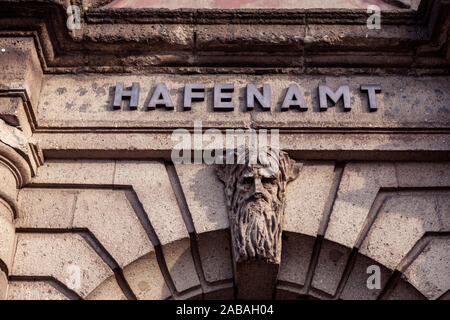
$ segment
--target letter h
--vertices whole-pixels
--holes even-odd
[[[121,105],[123,98],[129,98],[130,100],[129,107],[132,111],[133,110],[137,109],[139,97],[139,83],[135,82],[132,83],[132,87],[131,90],[123,90],[123,82],[118,82],[115,88],[115,92],[113,104],[113,109],[116,110],[121,108]]]

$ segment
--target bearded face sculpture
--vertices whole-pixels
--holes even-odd
[[[235,164],[225,164],[217,167],[217,173],[220,179],[224,182],[234,251],[234,259],[236,263],[252,260],[261,260],[271,263],[280,263],[282,227],[285,203],[286,188],[287,184],[298,176],[300,165],[291,160],[286,152],[268,150],[258,154],[257,161],[250,161],[248,151],[240,155],[235,152]]]

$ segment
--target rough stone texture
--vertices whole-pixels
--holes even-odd
[[[64,190],[60,189],[36,188],[25,188],[20,190],[18,198],[18,202],[21,213],[20,217],[16,220],[15,224],[17,228],[44,228],[67,229],[73,227],[74,213],[77,197],[79,190],[69,189]]]
[[[11,268],[15,243],[15,230],[14,226],[10,217],[5,217],[6,214],[0,213],[0,259],[6,266],[10,270]],[[2,202],[0,203],[0,212],[3,208]],[[6,215],[10,215],[9,209]]]
[[[233,278],[232,264],[232,260],[230,246],[231,244],[229,230],[219,230],[198,235],[198,244],[202,267],[203,269],[206,281],[210,282],[214,282]]]
[[[300,300],[299,298],[299,294],[291,291],[278,288],[276,290],[275,299],[278,300]]]
[[[175,165],[193,221],[197,234],[201,233],[216,230],[229,228],[229,222],[226,207],[226,203],[223,183],[218,179],[213,166],[201,165]]]
[[[67,285],[72,278],[71,268],[75,267],[79,267],[80,273],[80,287],[72,289],[84,298],[94,289],[107,278],[112,275],[112,271],[84,240],[80,235],[68,233],[63,234],[27,233],[17,235],[18,240],[14,264],[10,275],[19,276],[50,276],[55,278],[62,283]]]
[[[97,44],[99,40],[107,38],[111,40],[119,41],[128,40],[130,46],[137,42],[152,41],[152,45],[157,46],[159,50],[170,49],[175,50],[192,48],[194,40],[192,36],[193,34],[193,26],[184,24],[138,24],[131,25],[127,23],[117,23],[109,25],[98,25],[97,28],[87,28],[84,33],[84,41],[91,43],[93,47],[102,48]],[[167,54],[168,57],[161,57],[158,59],[166,59],[167,62],[175,60],[182,61],[182,58]],[[120,46],[115,45],[116,52],[120,52]],[[131,43],[128,38],[131,34],[134,39]],[[125,36],[121,31],[127,28],[127,33]]]
[[[17,184],[13,174],[12,175],[12,171],[1,163],[0,164],[0,186],[1,184],[0,192],[0,196],[4,199],[2,200],[6,200],[9,202],[15,201],[16,200],[17,192]]]
[[[282,257],[280,267],[280,271],[278,275],[278,280],[290,282],[302,286],[305,284],[306,277],[312,254],[315,238],[305,235],[287,232],[283,232]]]
[[[24,120],[26,116],[23,109],[23,102],[21,98],[15,97],[0,97],[0,118],[10,125],[16,127],[20,126],[21,121],[19,120]]]
[[[324,239],[321,249],[311,285],[313,288],[318,289],[331,295],[334,295],[341,279],[350,253],[349,249],[339,244],[325,240]]]
[[[436,133],[432,135],[417,133],[413,134],[391,133],[366,134],[362,136],[358,133],[332,133],[324,132],[319,134],[303,133],[292,134],[280,131],[280,148],[289,151],[295,158],[302,159],[372,160],[383,161],[390,160],[440,160],[445,159],[450,141],[449,135]],[[116,132],[114,134],[98,132],[64,133],[36,133],[35,137],[39,139],[42,150],[51,157],[61,158],[71,158],[75,156],[83,158],[97,157],[101,159],[112,157],[120,159],[146,159],[158,157],[170,158],[172,151],[180,141],[171,141],[171,133],[149,133],[145,132],[140,133]],[[186,126],[185,122],[179,126]]]
[[[323,211],[329,192],[332,183],[334,170],[334,163],[330,162],[313,162],[304,163],[298,178],[292,182],[287,190],[283,230],[286,231],[301,233],[315,237],[318,231],[320,223],[323,217]]]
[[[6,158],[2,162],[7,163],[17,180],[14,186],[18,188],[27,183],[31,177],[35,175],[37,169],[43,162],[43,155],[41,150],[37,144],[35,139],[25,132],[15,127],[10,125],[0,118],[0,159]],[[0,189],[0,195],[5,198],[5,192]],[[7,190],[13,187],[9,186]],[[0,94],[2,90],[0,86]],[[13,197],[13,201],[15,201],[15,197]]]
[[[89,160],[47,160],[38,170],[36,177],[33,178],[33,183],[38,184],[43,184],[84,185],[113,185],[113,176],[115,165],[115,161]]]
[[[167,287],[163,276],[158,265],[154,252],[151,252],[125,267],[123,272],[126,279],[132,290],[139,300],[162,300],[167,298],[171,295],[169,290]]]
[[[125,266],[153,249],[151,244],[135,213],[131,207],[127,198],[122,190],[70,189],[48,189],[33,188],[29,189],[22,189],[19,196],[19,203],[23,216],[16,221],[16,226],[22,228],[46,228],[59,229],[86,228],[90,231],[121,266]]]
[[[115,276],[111,276],[103,282],[86,297],[86,300],[126,300],[126,298],[118,284],[116,280]]]
[[[132,185],[134,190],[146,213],[160,241],[163,245],[188,236],[186,228],[184,223],[172,189],[166,169],[163,163],[154,161],[145,162],[133,161],[117,161],[114,179],[114,185]]]
[[[390,163],[348,163],[345,167],[341,182],[329,221],[325,236],[326,239],[337,242],[350,248],[354,246],[363,225],[380,187],[396,187],[397,184],[394,165]]]
[[[2,199],[0,197],[0,218],[2,218],[10,222],[14,220],[14,216],[12,211],[11,208],[8,203],[7,203]]]
[[[5,49],[5,51],[0,53],[0,67],[3,71],[0,83],[0,87],[9,87],[13,84],[21,83],[25,85],[30,95],[30,99],[34,108],[36,108],[41,88],[41,82],[43,74],[38,56],[35,47],[35,41],[32,37],[8,38],[4,37],[0,39],[0,48]]]
[[[2,271],[0,269],[0,300],[5,300],[8,288],[8,280],[6,274]]]
[[[384,288],[392,273],[393,272],[384,267],[377,262],[359,254],[356,259],[353,269],[348,278],[345,286],[340,297],[341,299],[348,300],[375,300],[380,292],[382,288]],[[374,273],[367,273],[367,268],[373,265],[380,267],[380,289],[369,289],[367,286],[367,279]]]
[[[407,163],[396,163],[395,165],[397,173],[398,183],[400,187],[446,187],[450,186],[450,163],[431,163],[427,162],[421,163],[413,163],[409,162]]]
[[[218,0],[214,1],[208,0],[189,0],[185,1],[173,0],[114,0],[103,7],[116,8],[166,8],[170,9],[189,8],[210,9],[214,8],[227,9],[260,8],[289,9],[314,9],[319,8],[323,9],[340,8],[365,9],[369,4],[375,4],[384,10],[396,8],[394,4],[387,3],[381,0],[371,1],[359,0],[355,1],[337,0],[322,2],[318,2],[314,0],[304,0],[300,1],[292,0],[274,0],[270,1],[258,0],[242,0],[236,1]],[[409,6],[412,0],[401,1]]]
[[[227,285],[227,287],[220,289],[216,291],[211,291],[204,294],[204,299],[207,300],[233,300],[234,298],[234,292],[233,285],[232,283]]]
[[[364,164],[348,164],[332,214],[313,283],[332,294],[342,270],[345,253],[353,247],[379,188],[397,186],[411,188],[424,187],[412,195],[400,194],[385,203],[361,250],[390,267],[409,260],[408,279],[429,298],[435,298],[446,289],[448,248],[433,244],[414,260],[407,252],[426,231],[447,232],[437,238],[447,238],[450,223],[448,190],[450,180],[448,163],[375,163],[379,161],[449,161],[449,98],[450,92],[449,1],[429,1],[418,9],[420,0],[304,0],[195,0],[180,1],[172,0],[78,0],[71,3],[82,4],[82,29],[67,31],[65,9],[72,1],[50,0],[7,0],[2,7],[0,23],[0,162],[11,162],[17,177],[0,165],[0,220],[0,250],[10,257],[11,212],[16,212],[18,228],[88,228],[124,268],[140,298],[170,296],[147,238],[135,216],[148,214],[161,241],[177,286],[194,288],[174,298],[202,298],[190,256],[188,236],[163,164],[148,159],[168,159],[175,142],[170,139],[173,128],[190,128],[195,120],[202,120],[205,128],[281,128],[280,145],[295,160],[370,161]],[[67,234],[21,234],[31,230],[20,230],[21,243],[11,272],[18,268],[32,278],[36,273],[65,280],[64,263],[82,263],[87,275],[80,294],[94,298],[121,296],[108,267],[79,236]],[[290,235],[300,247],[287,243],[281,275],[286,276],[277,291],[288,296],[301,286],[309,259],[297,260],[309,255],[320,219],[329,178],[323,169],[307,173],[289,202],[285,230],[309,235]],[[197,202],[194,185],[192,193],[185,190],[199,234],[199,249],[205,263],[205,273],[210,282],[230,275],[226,258],[225,235],[214,230],[220,226],[217,216],[210,218],[208,209],[202,207],[206,197]],[[343,113],[341,102],[322,113],[318,109],[317,87],[324,83],[333,90],[346,83],[350,88],[352,111]],[[118,80],[129,86],[134,80],[142,83],[138,111],[129,111],[126,102],[120,110],[111,111],[112,93]],[[271,112],[246,111],[245,87],[246,83],[271,84]],[[234,83],[234,112],[213,112],[212,107],[212,87],[214,83]],[[147,112],[143,109],[157,82],[166,82],[176,106],[172,112],[162,109]],[[191,111],[182,111],[183,84],[187,82],[204,82],[207,88],[205,102],[195,102]],[[308,107],[307,111],[291,110],[282,113],[278,108],[290,83],[298,84]],[[362,282],[365,263],[358,260],[343,293],[345,297],[360,297],[356,284]],[[380,84],[383,90],[377,97],[379,111],[369,113],[366,93],[360,93],[360,84]],[[180,6],[216,8],[212,10],[95,10],[106,4],[115,7],[133,6],[173,8]],[[367,4],[378,4],[383,11],[381,30],[367,30]],[[395,298],[425,298],[403,278],[391,296]],[[30,132],[43,149],[47,161],[51,161],[29,185],[40,159],[29,138]],[[21,293],[46,297],[53,295],[37,282],[24,285]],[[206,293],[206,297],[231,295],[230,282],[209,286],[219,290]],[[253,283],[267,279],[266,270],[255,268]],[[332,297],[311,287],[310,296],[318,298]],[[0,297],[6,287],[6,276],[0,272]],[[182,182],[185,189],[195,177],[188,174]],[[201,189],[211,199],[218,190]],[[80,188],[73,193],[60,190],[65,187]],[[211,183],[206,175],[198,179],[206,185]],[[52,160],[92,158],[88,161]],[[16,207],[17,189],[23,187],[19,199]],[[139,164],[120,160],[142,159]],[[221,219],[222,231],[228,225]]]
[[[242,51],[246,49],[250,51],[263,50],[270,50],[271,46],[276,45],[285,46],[289,45],[293,52],[301,50],[304,43],[303,36],[306,32],[306,27],[303,25],[293,25],[287,30],[281,25],[273,25],[249,24],[245,26],[233,24],[229,24],[226,29],[219,25],[205,25],[196,29],[196,44],[199,50],[209,51],[214,50],[235,51],[235,48],[239,49],[239,43]],[[296,65],[300,66],[302,62],[298,61]],[[261,35],[265,36],[263,39]]]
[[[84,128],[88,127],[129,128],[133,127],[176,128],[192,127],[195,120],[201,120],[203,127],[216,128],[248,128],[252,124],[256,127],[296,129],[303,128],[396,128],[435,127],[447,128],[448,124],[448,109],[445,98],[450,94],[450,77],[437,78],[425,77],[413,78],[401,76],[314,76],[306,75],[301,77],[288,75],[267,75],[263,76],[251,75],[188,75],[153,74],[144,76],[113,75],[53,75],[46,77],[39,104],[38,122],[41,126],[57,128],[72,127]],[[319,113],[319,102],[317,89],[319,84],[325,84],[335,91],[342,84],[349,84],[352,104],[352,111],[342,112],[342,101],[332,108],[331,102],[327,111]],[[247,112],[245,87],[249,83],[253,83],[259,88],[265,83],[271,84],[271,112],[264,112],[258,107],[251,112]],[[112,110],[112,103],[116,82],[123,82],[126,89],[134,82],[140,82],[140,92],[137,110],[131,112],[127,106],[128,102],[123,101],[121,110]],[[234,83],[233,100],[235,107],[233,112],[213,112],[213,89],[214,83]],[[175,110],[170,111],[163,108],[147,111],[145,106],[150,98],[156,83],[165,82],[175,106]],[[280,107],[289,84],[298,84],[309,110],[302,112],[293,109],[285,112],[280,112]],[[194,102],[191,111],[183,111],[184,83],[205,83],[205,100],[201,102]],[[360,93],[360,84],[379,83],[383,92],[377,95],[378,112],[369,112],[367,93]]]
[[[408,282],[410,283],[429,299],[437,299],[447,291],[450,289],[450,238],[436,238],[431,241],[424,250],[414,261],[408,268],[404,274]]]
[[[99,190],[84,190],[79,192],[74,212],[73,226],[78,227],[86,227],[92,232],[105,248],[116,260],[121,267],[125,266],[154,249],[147,235],[141,225],[135,213],[131,207],[123,191]]]
[[[405,256],[422,236],[428,231],[444,231],[450,229],[450,225],[443,225],[444,221],[448,221],[448,206],[442,207],[438,206],[439,200],[444,201],[449,198],[449,193],[432,191],[426,193],[393,195],[387,199],[383,207],[381,208],[376,220],[366,237],[361,247],[360,252],[377,261],[392,270],[396,268]],[[443,209],[441,213],[439,209]]]
[[[398,282],[398,283],[390,294],[387,298],[387,300],[426,300],[426,299],[415,287],[403,280],[402,280]]]
[[[194,265],[191,252],[189,239],[182,239],[163,246],[163,252],[169,272],[174,282],[176,288],[178,292],[182,292],[186,290],[201,285]]]
[[[10,281],[8,291],[8,300],[69,300],[64,294],[60,292],[47,282],[41,281]]]

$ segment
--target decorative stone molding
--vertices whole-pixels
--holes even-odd
[[[27,6],[27,1],[1,0],[0,4],[7,19],[0,19],[2,34],[33,36],[39,45],[39,55],[44,69],[48,72],[131,72],[149,70],[162,72],[215,73],[224,71],[258,73],[262,67],[266,72],[277,73],[282,69],[287,73],[326,73],[328,68],[334,69],[335,73],[404,73],[407,69],[409,74],[445,74],[442,65],[449,65],[445,50],[416,52],[421,45],[435,41],[429,36],[440,29],[439,22],[445,19],[449,5],[447,1],[421,1],[420,5],[406,10],[383,10],[383,32],[367,29],[367,10],[354,8],[321,10],[309,9],[235,9],[231,10],[217,9],[127,9],[101,8],[108,2],[94,0],[66,2],[46,0],[35,0],[33,6]],[[68,30],[66,26],[68,4],[79,5],[81,29]],[[442,47],[448,46],[448,41],[444,40]],[[331,37],[329,33],[331,27],[334,31]],[[397,32],[400,25],[404,32]],[[123,42],[130,43],[125,48]]]
[[[22,131],[9,125],[0,118],[0,220],[0,279],[0,300],[6,297],[7,276],[11,267],[15,243],[15,234],[14,219],[19,216],[19,211],[17,203],[17,198],[19,189],[30,181],[31,177],[35,174],[37,167],[43,164],[43,157],[36,144],[30,142],[32,138],[27,138]]]
[[[238,297],[246,299],[259,298],[270,298],[273,292],[281,258],[281,238],[286,195],[286,185],[298,176],[301,165],[297,164],[284,152],[268,151],[265,160],[258,154],[258,162],[253,164],[247,151],[244,160],[237,155],[235,157],[235,164],[225,164],[218,167],[217,173],[220,179],[224,182],[227,201],[227,206],[230,222],[233,252],[238,290]],[[269,281],[253,281],[255,274],[262,271],[269,271],[264,278]]]
[[[34,127],[34,112],[33,107],[37,106],[42,76],[42,72],[39,60],[37,56],[34,42],[32,38],[0,38],[1,55],[0,66],[3,71],[0,77],[0,299],[5,299],[7,292],[8,276],[10,275],[16,240],[14,221],[19,215],[17,200],[19,189],[26,185],[36,173],[38,167],[43,164],[43,155],[32,137],[32,131]]]

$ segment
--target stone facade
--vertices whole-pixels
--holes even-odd
[[[449,1],[372,1],[382,8],[382,29],[367,29],[366,1],[334,1],[326,8],[318,9],[315,1],[241,2],[236,8],[223,1],[207,2],[207,9],[194,8],[203,1],[196,1],[187,9],[180,9],[178,1],[168,1],[168,9],[158,9],[159,1],[115,1],[77,0],[70,2],[80,8],[80,28],[67,29],[67,2],[55,0],[18,1],[0,0],[0,254],[0,299],[304,299],[450,299],[450,48],[448,39],[450,10]],[[201,121],[204,133],[209,129],[278,129],[280,147],[299,170],[283,189],[280,225],[282,232],[276,258],[243,268],[236,252],[229,193],[233,188],[221,182],[214,165],[203,163],[185,164],[173,163],[171,156],[178,143],[171,138],[173,130],[195,131],[194,121]],[[119,108],[112,107],[117,82],[131,90],[133,81],[140,86],[136,109],[125,98]],[[215,84],[233,83],[230,99],[235,108],[225,112],[215,110]],[[320,107],[320,86],[334,91],[348,85],[350,110],[343,102],[326,101],[328,108]],[[265,84],[270,88],[270,110],[247,104],[249,82],[261,92]],[[158,105],[152,110],[146,108],[158,83],[164,83],[175,107],[171,109]],[[185,84],[204,83],[204,98],[193,102],[189,110],[184,107]],[[297,86],[305,107],[281,108],[292,83]],[[377,109],[371,108],[369,96],[360,86],[377,84],[382,92],[376,93]],[[380,267],[380,287],[371,288],[367,285],[370,266]],[[209,145],[200,147],[200,151],[211,151]]]

